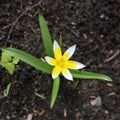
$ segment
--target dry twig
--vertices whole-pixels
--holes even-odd
[[[23,15],[32,9],[36,7],[41,4],[41,2],[44,0],[40,0],[40,1],[29,8],[27,9],[18,16],[14,22],[13,22],[8,34],[6,41],[5,46],[7,46],[8,41],[10,38],[12,32],[15,26],[15,25]]]
[[[110,58],[105,59],[104,63],[108,62],[114,59],[120,52],[120,50],[117,50],[116,53],[109,57]]]

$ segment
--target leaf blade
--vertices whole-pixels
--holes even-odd
[[[87,79],[99,79],[108,81],[112,81],[112,80],[109,76],[102,74],[95,73],[93,72],[81,71],[75,70],[71,70],[71,72],[74,78],[78,78]]]
[[[35,91],[35,95],[42,99],[46,99],[46,97],[36,92]]]
[[[44,18],[42,14],[40,12],[39,16],[39,20],[40,28],[42,36],[43,43],[45,48],[46,52],[47,55],[53,57],[54,56],[53,53],[53,45],[49,31],[48,27]]]
[[[49,74],[51,74],[53,67],[48,64],[45,62],[44,62],[41,60],[25,52],[24,51],[13,48],[2,48],[2,51],[6,52],[12,56],[17,58],[26,63],[37,69]]]
[[[60,80],[59,75],[58,77],[54,79],[54,81],[52,91],[52,95],[50,103],[50,108],[52,109],[56,100],[56,98],[58,94],[60,84]]]
[[[8,96],[12,83],[10,83],[7,85],[6,92],[6,96]]]
[[[60,33],[59,40],[59,44],[62,51],[62,35]]]

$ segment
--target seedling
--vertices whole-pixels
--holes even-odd
[[[19,61],[20,60],[14,57],[11,57],[11,55],[5,52],[2,52],[1,61],[0,60],[0,65],[8,71],[10,75],[11,74],[12,75],[13,74],[15,69],[15,65],[18,64]]]
[[[10,82],[7,86],[5,95],[8,96],[10,89],[12,84]]]
[[[36,92],[35,91],[35,95],[42,99],[46,99],[46,97]]]
[[[3,52],[4,52],[15,58],[19,59],[24,62],[45,73],[50,74],[52,74],[53,83],[52,94],[50,104],[50,108],[53,108],[56,98],[57,97],[60,85],[60,80],[61,72],[63,76],[69,80],[73,81],[73,78],[90,79],[99,79],[107,81],[112,81],[112,79],[106,75],[96,73],[92,72],[88,72],[83,70],[78,70],[76,69],[81,69],[85,67],[85,65],[81,63],[71,60],[70,59],[74,52],[76,47],[76,45],[71,46],[73,47],[68,48],[64,54],[62,54],[62,36],[60,36],[59,41],[59,45],[57,41],[51,39],[51,38],[48,27],[43,16],[40,14],[39,13],[39,18],[40,28],[42,36],[43,43],[47,57],[46,55],[45,60],[47,61],[44,61],[33,56],[23,51],[13,48],[1,48]],[[10,57],[8,62],[11,61]],[[38,94],[35,95],[39,96]],[[13,64],[13,59],[12,62]]]

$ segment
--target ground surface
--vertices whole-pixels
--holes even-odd
[[[38,71],[22,62],[20,62],[13,76],[11,76],[2,68],[0,68],[0,120],[26,120],[28,116],[32,115],[32,120],[120,120],[120,0],[76,0],[72,1],[68,0],[43,0],[42,3],[33,8],[27,12],[24,12],[39,1],[37,0],[28,0],[24,1],[20,0],[5,0],[0,2],[0,46],[3,47],[7,44],[8,47],[18,48],[27,52],[39,58],[44,57],[45,55],[43,48],[40,31],[39,32],[38,13],[39,9],[42,12],[48,23],[50,30],[53,39],[58,39],[60,33],[62,33],[63,39],[63,46],[64,50],[73,44],[77,44],[77,48],[75,53],[73,57],[75,60],[79,61],[87,66],[84,70],[92,71],[109,75],[114,81],[111,83],[100,80],[78,80],[78,84],[75,88],[75,82],[71,83],[65,79],[61,77],[61,84],[58,97],[54,107],[52,110],[49,108],[50,96],[51,98],[52,82],[51,76],[50,76]],[[3,96],[6,86],[9,82],[12,82],[12,86],[8,97]],[[46,96],[48,98],[46,100],[42,100],[34,95],[34,91],[40,93]],[[14,27],[10,33],[10,27],[15,23]],[[72,21],[78,24],[75,26],[71,25]],[[21,13],[26,13],[19,17],[18,17]]]

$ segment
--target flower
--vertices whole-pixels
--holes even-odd
[[[57,42],[58,41],[54,41],[53,47],[54,57],[56,58],[54,58],[47,56],[46,55],[45,59],[47,62],[49,64],[55,67],[53,68],[52,73],[52,78],[55,79],[61,72],[65,78],[69,80],[73,80],[72,74],[70,73],[69,69],[81,69],[85,67],[86,66],[78,62],[71,60],[69,60],[75,51],[76,45],[74,45],[67,49],[63,55],[62,54],[61,48],[60,47]]]

